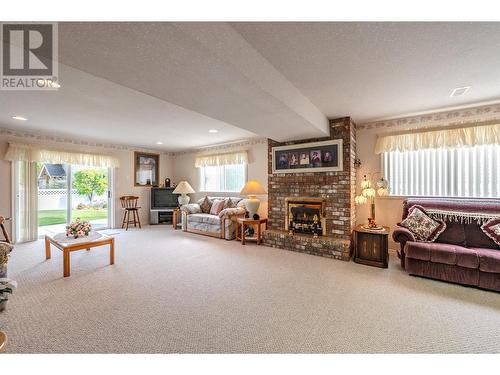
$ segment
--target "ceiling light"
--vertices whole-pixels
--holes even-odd
[[[212,133],[218,133],[218,130],[214,129],[211,129],[207,132]]]
[[[20,116],[14,116],[11,118],[17,120],[22,121],[27,121],[27,118]]]
[[[450,95],[450,97],[456,97],[464,95],[471,87],[472,86],[465,86],[463,87],[458,87],[454,89]]]
[[[160,141],[159,141],[155,143],[158,145],[162,145],[164,143]]]

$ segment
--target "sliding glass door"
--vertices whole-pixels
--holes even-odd
[[[110,227],[111,170],[104,168],[64,164],[37,163],[38,209],[38,232],[39,236],[64,232],[66,225],[77,218],[88,221],[92,224],[93,229],[104,229]]]

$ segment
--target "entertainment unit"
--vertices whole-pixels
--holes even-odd
[[[150,219],[150,225],[165,224],[172,224],[173,216],[173,212],[178,206],[178,194],[173,194],[173,190],[176,188],[170,187],[163,188],[155,187],[151,189]]]

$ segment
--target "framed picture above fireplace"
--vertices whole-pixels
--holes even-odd
[[[315,172],[328,172],[343,171],[343,144],[342,139],[332,140],[273,147],[272,150],[272,173],[292,173]]]

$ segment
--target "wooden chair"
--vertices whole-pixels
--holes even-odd
[[[122,223],[122,230],[126,226],[127,231],[129,224],[134,224],[136,228],[138,223],[140,229],[141,227],[138,210],[142,207],[137,207],[139,197],[135,196],[121,196],[120,200],[122,208],[124,211],[124,215]],[[130,218],[130,211],[134,215],[132,221]]]

